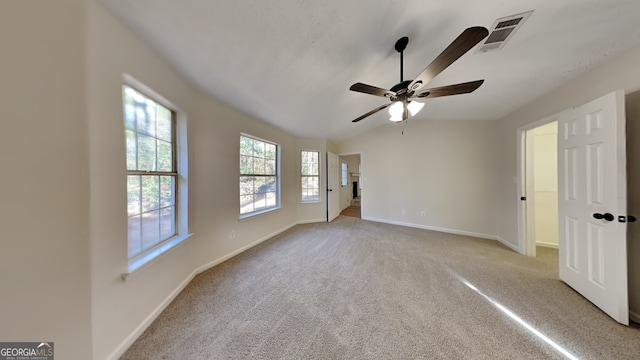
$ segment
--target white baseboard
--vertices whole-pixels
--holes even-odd
[[[403,222],[385,219],[374,218],[368,217],[362,217],[363,220],[367,220],[372,221],[397,225],[410,227],[441,232],[486,239],[495,240],[499,242],[513,250],[517,252],[517,246],[514,245],[508,242],[496,235],[493,235],[468,231],[452,229],[412,223]]]
[[[640,314],[634,311],[630,310],[629,311],[629,316],[630,320],[631,320],[635,322],[640,324]]]
[[[121,357],[126,351],[137,339],[153,322],[190,282],[197,275],[245,251],[297,225],[297,223],[293,223],[257,240],[234,251],[197,268],[189,275],[143,320],[125,340],[120,343],[117,347],[106,359],[115,360]],[[320,221],[326,221],[326,218]]]
[[[517,245],[515,245],[505,240],[499,236],[496,236],[496,240],[507,247],[516,252],[520,253],[520,252]]]
[[[538,246],[557,249],[559,248],[559,246],[558,244],[542,242],[536,242],[536,246]]]
[[[189,283],[198,273],[193,272],[170,293],[168,297],[157,306],[134,330],[134,331],[127,336],[124,341],[120,343],[114,351],[105,358],[115,360],[120,358],[126,351],[137,339],[153,322],[162,312],[175,298]]]
[[[212,261],[198,268],[194,271],[196,275],[207,270],[253,247],[281,233],[287,230],[296,225],[296,223],[293,223],[278,230],[257,240],[238,249],[226,255]]]
[[[319,219],[315,219],[300,221],[299,221],[295,224],[303,224],[316,223],[327,222],[327,220],[326,218],[323,218]]]

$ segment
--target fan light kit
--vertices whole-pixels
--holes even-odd
[[[441,72],[485,38],[489,32],[485,27],[470,27],[465,30],[413,80],[403,81],[403,53],[409,41],[408,37],[402,37],[395,43],[395,50],[400,53],[400,82],[388,90],[358,82],[351,86],[349,90],[388,98],[391,102],[377,108],[351,121],[357,122],[384,109],[389,107],[390,121],[400,122],[408,119],[409,115],[414,116],[421,110],[424,104],[415,100],[469,93],[475,91],[485,80],[480,80],[421,90],[429,82]]]
[[[391,116],[390,121],[399,122],[405,120],[405,111],[408,111],[413,117],[423,108],[424,104],[416,101],[405,102],[399,101],[395,101],[389,108],[389,113]]]

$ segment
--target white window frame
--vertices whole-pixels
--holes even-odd
[[[126,281],[134,273],[181,244],[192,235],[188,231],[188,158],[186,114],[165,98],[147,86],[128,74],[123,74],[123,119],[122,123],[124,129],[124,86],[129,87],[155,102],[171,111],[173,115],[173,147],[175,179],[175,234],[131,257],[128,256],[128,245],[127,250],[128,265],[126,273],[122,274],[122,279]],[[130,172],[126,171],[128,177]]]
[[[321,202],[321,197],[320,190],[321,186],[320,182],[321,160],[320,151],[316,150],[300,150],[300,165],[301,169],[300,174],[300,198],[301,203],[317,203]],[[317,175],[307,175],[303,174],[303,168],[305,164],[303,164],[303,158],[302,154],[305,152],[317,154],[317,160],[318,158],[317,167]],[[317,199],[307,200],[304,199],[304,193],[303,195],[305,189],[302,185],[302,180],[305,178],[316,178],[318,186],[318,195]]]
[[[345,159],[340,159],[341,165],[341,186],[344,187],[348,186],[349,182],[348,169],[348,163]]]
[[[281,145],[272,141],[267,140],[245,133],[240,133],[238,153],[240,160],[238,164],[239,166],[239,201],[240,211],[239,219],[246,219],[258,215],[270,212],[281,208],[281,171],[280,167],[281,161]],[[241,166],[243,156],[241,146],[240,146],[243,137],[249,138],[266,144],[273,145],[276,147],[275,166],[275,174],[268,174],[242,173]],[[242,182],[241,178],[246,177],[268,177],[275,176],[275,201],[274,205],[258,209],[244,213],[242,213],[243,202],[242,197],[249,194],[245,194],[242,188]]]

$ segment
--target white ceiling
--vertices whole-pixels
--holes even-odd
[[[403,36],[409,36],[409,44],[404,54],[404,80],[414,78],[468,26],[483,26],[489,28],[497,18],[534,10],[531,16],[503,49],[497,52],[476,53],[474,48],[435,78],[427,87],[484,79],[485,83],[474,93],[426,100],[426,107],[411,121],[440,120],[491,120],[501,118],[569,80],[610,59],[624,50],[640,45],[640,0],[629,0],[368,0],[100,0],[167,60],[194,86],[234,107],[298,136],[327,139],[338,142],[388,122],[388,112],[382,111],[358,123],[350,121],[389,100],[349,91],[348,87],[357,81],[388,89],[399,81],[399,55],[394,49],[395,41]]]

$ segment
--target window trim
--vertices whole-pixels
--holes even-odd
[[[347,187],[349,183],[349,182],[348,161],[344,159],[340,158],[341,176],[341,187]],[[346,165],[345,169],[342,169],[343,165]],[[342,181],[344,181],[344,184],[342,184]]]
[[[239,215],[238,220],[245,220],[253,217],[271,212],[276,211],[282,208],[281,199],[281,156],[282,148],[279,143],[261,138],[241,131],[238,143],[238,187]],[[274,206],[242,214],[240,212],[242,208],[240,201],[240,189],[239,185],[240,177],[245,176],[259,176],[261,175],[241,174],[240,167],[240,150],[240,143],[243,137],[251,138],[258,141],[276,146],[276,164],[275,168],[276,186],[276,203]]]
[[[175,235],[147,249],[133,257],[129,258],[128,253],[128,229],[126,234],[127,252],[127,272],[123,273],[121,277],[125,281],[134,274],[165,255],[188,239],[192,234],[188,232],[188,157],[187,134],[187,114],[177,106],[158,93],[128,74],[123,74],[123,80],[120,87],[121,97],[125,85],[135,90],[171,111],[174,129],[173,138],[173,157],[175,172],[175,197],[174,204],[176,213],[175,222]],[[124,102],[121,102],[122,117],[121,122],[124,131]],[[129,172],[126,168],[126,162],[124,162],[125,171],[128,177]],[[142,170],[135,172],[147,173]]]
[[[322,170],[321,161],[321,152],[318,150],[300,149],[300,162],[299,160],[300,167],[300,173],[299,171],[300,179],[300,183],[299,181],[300,189],[299,193],[300,197],[300,204],[313,204],[322,202],[321,191],[322,186],[321,181],[321,168]],[[302,184],[301,179],[304,177],[318,177],[318,200],[309,200],[305,201],[302,197]],[[302,175],[302,152],[314,152],[318,154],[318,175]]]

